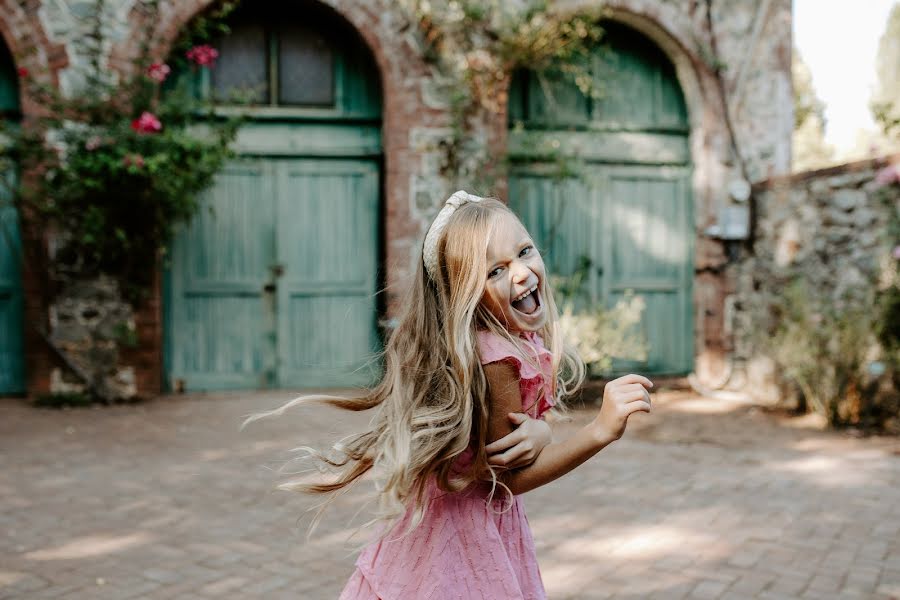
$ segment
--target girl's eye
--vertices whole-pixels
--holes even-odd
[[[533,251],[534,247],[529,245],[522,249],[519,254],[520,257],[525,256],[529,254]]]
[[[502,267],[497,267],[495,268],[489,272],[488,277],[489,278],[493,278],[497,276],[502,271]]]

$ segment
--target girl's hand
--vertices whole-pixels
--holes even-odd
[[[629,374],[607,383],[604,389],[604,393],[600,412],[590,425],[598,439],[606,443],[610,443],[621,438],[625,430],[628,418],[632,413],[640,411],[649,413],[651,409],[651,403],[648,390],[653,387],[653,383],[645,377],[634,374]]]
[[[489,456],[488,461],[490,465],[499,466],[512,469],[528,465],[534,461],[546,445],[552,441],[552,434],[550,426],[544,421],[540,419],[534,419],[522,413],[508,413],[509,420],[518,426],[513,432],[486,446],[486,450]]]

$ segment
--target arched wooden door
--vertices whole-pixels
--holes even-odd
[[[168,384],[175,389],[232,389],[266,387],[312,387],[370,384],[376,370],[369,362],[381,345],[377,324],[376,296],[381,260],[381,103],[378,71],[366,47],[351,28],[327,11],[267,9],[249,4],[236,14],[230,35],[220,42],[218,64],[202,84],[228,110],[236,90],[243,90],[242,108],[251,108],[253,117],[241,130],[237,144],[240,157],[223,171],[204,198],[204,208],[174,241],[168,284],[166,363]]]
[[[687,110],[672,64],[649,39],[626,27],[607,22],[605,40],[592,55],[590,67],[600,97],[588,98],[567,79],[547,73],[542,80],[534,73],[518,73],[511,87],[509,144],[512,167],[509,184],[510,206],[517,211],[544,251],[551,271],[566,276],[589,264],[581,293],[580,306],[613,306],[629,289],[644,299],[646,305],[641,327],[650,348],[646,363],[615,363],[614,370],[638,368],[647,373],[687,373],[693,369],[692,317],[693,228]]]
[[[21,282],[21,256],[22,250],[17,212],[11,202],[10,189],[0,184],[0,394],[23,393],[25,388],[23,341],[23,300]],[[10,125],[20,119],[18,78],[12,57],[6,47],[0,41],[0,119]],[[11,181],[16,173],[2,173],[3,180]],[[0,138],[0,144],[7,143]]]

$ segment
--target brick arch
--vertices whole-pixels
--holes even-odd
[[[58,83],[57,72],[68,65],[68,55],[63,44],[52,42],[49,38],[38,15],[40,4],[37,0],[18,2],[14,0],[0,0],[0,38],[10,52],[17,67],[27,69],[31,76],[49,75],[51,81],[54,85]],[[27,96],[25,88],[20,86],[20,105],[22,112],[26,117],[39,111],[42,107],[34,102]]]

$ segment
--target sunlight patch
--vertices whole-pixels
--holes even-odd
[[[106,536],[98,535],[81,537],[59,546],[30,552],[24,555],[25,559],[36,560],[63,560],[84,558],[108,554],[113,554],[140,545],[145,544],[152,540],[153,536],[145,532],[140,532],[131,534],[115,536],[111,535]]]

